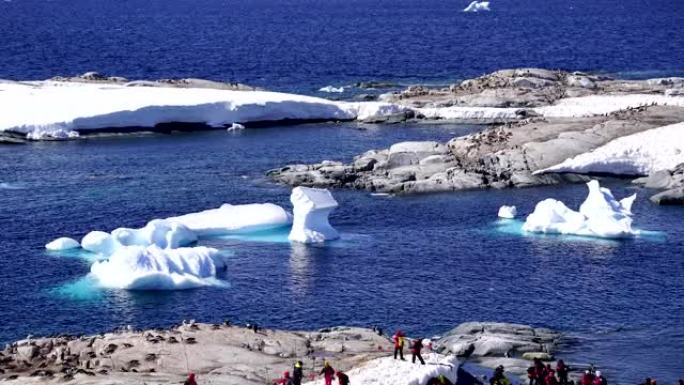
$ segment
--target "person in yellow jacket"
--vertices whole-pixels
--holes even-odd
[[[403,350],[405,339],[403,332],[401,330],[397,330],[397,331],[392,338],[392,339],[394,343],[394,359],[397,359],[398,354],[401,360],[405,360],[403,356]]]

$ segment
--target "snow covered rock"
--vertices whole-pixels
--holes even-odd
[[[80,248],[81,246],[79,242],[71,238],[67,237],[61,237],[52,241],[45,245],[46,249],[54,251],[65,250]]]
[[[338,207],[338,203],[327,189],[322,189],[303,187],[297,187],[293,189],[291,196],[291,201],[294,207],[293,211],[294,217],[292,228],[288,238],[292,241],[304,243],[316,243],[339,238],[339,234],[329,223],[328,217],[333,210]]]
[[[490,11],[489,5],[489,1],[480,1],[474,0],[462,11],[465,12],[475,12],[486,11]]]
[[[585,201],[581,204],[579,212],[573,210],[567,207],[563,202],[552,199],[547,199],[538,203],[533,213],[528,216],[523,226],[524,231],[540,233],[551,233],[610,238],[621,238],[634,236],[639,234],[638,230],[632,228],[631,207],[636,197],[636,194],[617,202],[609,189],[600,187],[598,181],[593,180],[587,183],[589,193]]]
[[[498,212],[498,217],[501,218],[507,219],[511,219],[515,218],[517,214],[517,210],[516,206],[510,206],[505,205],[501,206]]]
[[[91,274],[102,287],[135,290],[168,290],[187,289],[211,285],[221,285],[220,281],[216,280],[217,270],[225,268],[225,263],[216,249],[204,247],[199,247],[172,249],[164,249],[154,245],[148,247],[142,246],[125,246],[120,248],[106,260],[94,263],[91,267]]]
[[[280,206],[269,203],[262,204],[251,204],[237,205],[225,204],[218,208],[180,216],[167,218],[168,221],[182,224],[199,236],[211,236],[265,230],[286,226],[293,222],[291,215]]]
[[[378,385],[424,385],[432,378],[442,375],[449,379],[452,383],[456,384],[459,373],[459,364],[456,356],[444,356],[432,353],[422,355],[427,365],[412,364],[407,361],[395,360],[391,357],[385,357],[372,360],[346,372],[349,377],[351,384]],[[323,384],[323,379],[310,383],[316,385]]]
[[[594,173],[603,173],[615,175],[649,175],[662,170],[672,169],[679,164],[684,162],[684,122],[656,128],[619,138],[593,150],[568,159],[557,165],[539,171],[536,173],[579,173],[583,174]]]

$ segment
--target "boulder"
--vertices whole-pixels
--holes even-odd
[[[661,205],[684,205],[684,187],[680,187],[676,188],[673,188],[654,195],[650,199],[652,202]]]

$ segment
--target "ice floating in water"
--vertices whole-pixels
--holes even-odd
[[[328,85],[330,86],[323,87],[319,89],[319,92],[334,93],[341,93],[345,91],[345,88],[343,87],[335,87]]]
[[[245,128],[245,126],[241,124],[237,123],[233,123],[228,129],[227,127],[227,131],[237,131],[244,130]]]
[[[216,279],[217,271],[224,269],[226,265],[217,249],[201,247],[166,249],[153,245],[148,247],[142,246],[127,246],[119,248],[108,260],[96,262],[91,266],[91,273],[101,287],[134,290],[170,290],[187,289],[212,285],[222,285],[221,281]]]
[[[81,246],[78,241],[68,237],[61,237],[52,241],[45,245],[46,249],[54,251],[67,250],[80,248]]]
[[[16,183],[0,182],[0,189],[13,190],[19,190],[24,188],[23,185],[17,184]]]
[[[297,187],[292,190],[291,199],[293,206],[294,219],[291,231],[288,238],[291,241],[306,243],[313,243],[322,242],[339,238],[338,232],[329,224],[328,217],[333,210],[338,207],[337,201],[333,198],[331,193],[325,189],[321,189],[302,187]]]
[[[490,11],[489,5],[489,1],[480,1],[474,0],[462,11],[465,12],[473,12],[486,11]]]
[[[117,246],[112,237],[109,233],[102,231],[91,231],[82,238],[81,243],[81,247],[85,250],[95,253],[105,255],[109,255],[114,252]]]
[[[552,233],[609,238],[620,238],[631,237],[639,234],[639,230],[632,229],[631,206],[636,198],[636,194],[619,201],[615,199],[609,189],[600,187],[598,181],[593,180],[588,183],[589,193],[586,199],[582,204],[578,212],[567,207],[563,202],[552,199],[547,199],[538,203],[533,213],[528,216],[523,227],[523,231],[542,233]]]
[[[516,206],[508,206],[505,205],[501,206],[498,212],[498,217],[501,218],[507,219],[511,219],[515,218],[517,214],[517,210]]]
[[[111,234],[113,241],[122,246],[131,246],[135,245],[142,246],[146,246],[155,245],[161,248],[169,248],[171,249],[189,245],[197,241],[197,235],[183,224],[167,220],[161,220],[157,219],[151,221],[144,227],[140,229],[120,228],[113,230]]]
[[[277,205],[269,203],[262,204],[250,204],[238,205],[224,204],[220,208],[207,210],[200,212],[188,214],[176,217],[167,218],[168,221],[179,223],[185,226],[199,236],[204,236],[225,235],[230,233],[259,231],[281,227],[289,225],[292,221],[291,215],[281,207]]]
[[[458,376],[464,371],[459,371],[459,364],[456,356],[443,356],[433,353],[422,354],[427,365],[416,365],[406,361],[395,360],[390,357],[385,357],[372,360],[359,367],[350,370],[345,373],[349,376],[351,384],[396,385],[424,385],[431,379],[443,375],[453,383],[462,383],[457,381]],[[316,385],[323,384],[323,379],[310,383]],[[464,383],[470,383],[466,381]]]

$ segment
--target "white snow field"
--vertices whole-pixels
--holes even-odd
[[[489,5],[489,1],[480,1],[474,0],[462,11],[465,12],[475,12],[486,11],[490,11]]]
[[[636,194],[618,201],[614,197],[609,189],[601,187],[598,181],[593,180],[587,183],[589,193],[586,199],[581,205],[579,211],[575,211],[567,207],[563,202],[549,198],[538,203],[533,212],[527,218],[523,226],[524,231],[539,233],[550,233],[607,238],[623,238],[637,236],[641,231],[632,228],[631,207],[636,198]]]
[[[291,241],[303,243],[318,243],[339,238],[339,234],[329,223],[329,215],[334,209],[338,207],[338,203],[327,189],[322,189],[303,187],[297,187],[292,190],[291,199],[293,206],[294,219],[291,231],[288,238]]]
[[[652,174],[657,171],[671,169],[684,161],[684,122],[671,125],[660,127],[616,139],[589,152],[578,155],[554,166],[535,172],[535,174],[552,172],[563,173],[606,173],[616,175],[628,175],[632,176]]]
[[[81,246],[78,241],[68,237],[61,237],[52,241],[45,245],[46,249],[54,251],[74,249],[80,248]]]
[[[423,355],[426,365],[413,364],[409,361],[394,360],[393,357],[385,357],[372,360],[345,373],[349,376],[350,384],[377,385],[425,385],[431,378],[443,375],[453,383],[457,383],[458,363],[456,356],[444,356],[433,353],[428,353]],[[319,385],[325,382],[321,379],[310,383],[314,385]]]
[[[152,246],[125,246],[118,249],[106,260],[95,262],[91,267],[91,274],[102,287],[132,290],[180,290],[212,285],[225,285],[220,281],[216,279],[217,270],[225,268],[225,264],[217,249],[202,247],[164,249],[152,244]]]
[[[163,123],[199,123],[214,127],[227,127],[238,128],[247,123],[291,120],[310,121],[365,120],[372,117],[387,116],[411,110],[430,119],[456,119],[482,121],[516,119],[518,108],[464,107],[414,108],[386,102],[347,102],[300,95],[262,91],[239,91],[203,88],[146,87],[113,84],[47,81],[13,82],[0,80],[0,106],[4,112],[0,117],[0,131],[26,135],[28,139],[68,139],[105,129],[129,128],[140,129],[151,128]],[[684,96],[634,94],[593,96],[563,99],[554,105],[532,109],[535,113],[550,117],[576,117],[607,113],[631,107],[654,104],[684,106]]]
[[[517,214],[517,210],[516,206],[512,206],[505,205],[501,206],[498,212],[498,217],[500,218],[509,219],[513,219],[515,218]]]

